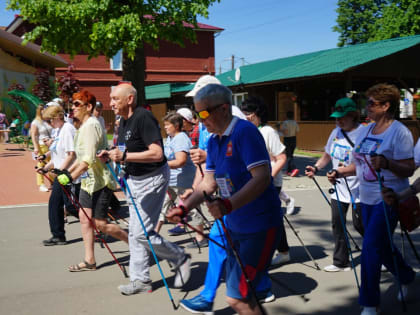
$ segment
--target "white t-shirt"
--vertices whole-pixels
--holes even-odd
[[[51,135],[53,128],[48,124],[44,121],[40,121],[39,119],[35,119],[31,122],[38,128],[39,138],[39,143],[40,145],[44,145],[43,139],[50,138],[51,138]]]
[[[416,167],[419,167],[420,165],[420,138],[419,138],[414,148],[414,158]]]
[[[382,201],[381,193],[376,173],[372,168],[370,158],[370,153],[383,154],[387,159],[400,160],[413,158],[413,138],[411,132],[400,121],[394,121],[383,133],[376,135],[371,134],[375,123],[365,126],[363,130],[360,134],[355,143],[355,148],[353,152],[353,157],[356,167],[357,177],[360,183],[360,199],[362,203],[369,205],[376,205]],[[403,190],[409,186],[408,178],[402,178],[397,176],[389,170],[381,170],[380,174],[383,178],[382,182],[385,187],[391,188],[395,191],[399,191]]]
[[[331,133],[325,147],[325,152],[330,155],[332,161],[333,169],[337,169],[340,163],[347,167],[350,163],[351,165],[353,147],[351,145],[347,140],[339,127],[336,127]],[[351,196],[344,180],[345,179],[340,179],[338,184],[336,186],[339,199],[342,202],[351,203]],[[346,179],[355,203],[360,202],[359,195],[359,183],[356,176],[348,176]],[[354,144],[361,131],[362,131],[364,126],[360,125],[355,129],[346,133],[349,138]],[[331,196],[331,198],[337,200],[335,191]]]
[[[281,141],[278,134],[271,126],[266,125],[259,128],[259,132],[260,131],[264,139],[267,150],[270,156],[271,164],[272,168],[275,163],[273,157],[278,155],[284,152],[285,147]],[[275,187],[282,187],[282,176],[281,171],[273,178],[273,183]]]
[[[76,131],[75,127],[69,123],[64,123],[64,124],[56,136],[53,143],[50,147],[50,150],[52,154],[52,160],[55,168],[61,168],[63,163],[67,157],[67,152],[75,152],[74,145],[74,138]]]
[[[296,121],[294,120],[286,120],[282,123],[281,127],[284,131],[284,137],[295,137],[297,133],[298,131],[299,133],[299,127]]]

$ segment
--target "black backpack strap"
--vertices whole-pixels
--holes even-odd
[[[348,136],[346,132],[342,129],[340,129],[342,133],[351,146],[353,148],[354,148],[354,144]]]

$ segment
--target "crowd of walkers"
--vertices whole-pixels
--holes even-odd
[[[39,107],[30,130],[37,162],[37,182],[40,191],[51,191],[48,208],[51,237],[43,242],[44,246],[66,245],[65,225],[66,215],[73,215],[80,220],[84,254],[81,261],[68,267],[69,272],[96,271],[96,262],[94,250],[95,237],[109,235],[128,244],[130,253],[129,268],[129,282],[118,287],[123,296],[152,291],[149,258],[154,258],[172,301],[169,289],[158,259],[167,259],[175,272],[173,288],[184,287],[191,276],[191,256],[181,247],[162,236],[161,229],[165,222],[175,223],[168,235],[180,235],[191,229],[196,234],[188,248],[209,247],[208,265],[203,290],[193,298],[181,300],[180,305],[192,313],[213,314],[213,302],[224,273],[227,303],[239,314],[266,314],[262,303],[275,301],[267,268],[290,262],[291,257],[283,220],[293,228],[285,216],[294,213],[294,199],[283,191],[282,168],[292,177],[298,174],[293,158],[299,126],[293,118],[293,112],[287,113],[287,120],[276,130],[268,124],[267,106],[259,96],[251,96],[238,106],[232,105],[232,92],[216,78],[207,75],[200,78],[186,96],[193,98],[193,108],[183,107],[164,116],[163,123],[167,138],[163,140],[158,122],[151,112],[137,103],[137,90],[127,81],[111,88],[110,105],[117,118],[112,146],[108,144],[106,127],[101,112],[104,106],[86,89],[72,96],[72,116],[68,117],[58,99]],[[334,248],[332,263],[323,269],[327,272],[344,272],[353,268],[363,315],[379,314],[381,270],[385,269],[394,275],[398,284],[398,299],[404,303],[412,298],[415,273],[393,244],[392,237],[398,222],[398,202],[420,191],[420,180],[409,186],[409,179],[420,162],[420,144],[415,151],[412,134],[405,126],[394,118],[400,101],[400,91],[392,84],[376,84],[366,91],[368,117],[373,121],[367,125],[360,124],[359,108],[351,98],[338,99],[331,117],[336,119],[336,128],[331,132],[322,155],[314,164],[305,166],[305,175],[316,183],[331,209],[331,219]],[[363,238],[361,260],[360,285],[351,250],[350,239],[354,241],[346,228],[346,217],[350,210],[355,229]],[[124,193],[129,206],[128,231],[111,221],[121,205],[113,192],[120,187]],[[327,176],[334,188],[329,200],[316,182],[316,173],[330,165]],[[285,201],[286,213],[282,212],[281,201]],[[205,226],[211,230],[207,236]]]

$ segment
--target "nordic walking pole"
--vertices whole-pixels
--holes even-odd
[[[289,226],[292,230],[295,235],[303,247],[305,251],[308,256],[312,261],[314,264],[317,270],[321,270],[318,264],[313,257],[307,248],[302,240],[299,236],[297,232],[294,228],[290,221],[288,220],[287,216],[283,216],[284,220],[285,219]]]
[[[236,260],[239,265],[244,276],[246,282],[251,292],[258,307],[263,315],[267,315],[267,314],[261,303],[258,298],[254,287],[253,286],[250,280],[247,272],[237,251],[235,247],[232,239],[222,219],[217,220],[221,223],[223,230],[234,255]],[[204,196],[207,201],[211,202],[215,200],[204,191],[203,192]]]
[[[330,207],[331,207],[331,204],[327,197],[323,191],[315,178],[316,177],[312,177],[312,179],[318,188],[324,198]],[[351,235],[352,234],[348,233],[349,238],[352,240],[354,246],[357,251],[361,251],[360,247],[357,244],[354,239]]]
[[[355,277],[356,282],[358,289],[359,293],[360,291],[360,287],[357,274],[356,268],[355,266],[353,257],[349,240],[348,236],[348,232],[346,226],[345,220],[344,213],[341,206],[341,202],[340,202],[336,183],[334,183],[334,188],[337,200],[337,202],[340,218],[346,242],[346,244],[350,258]],[[335,171],[336,170],[332,170],[328,172],[331,173]]]
[[[72,193],[70,189],[70,193],[61,183],[58,182],[60,186],[68,198],[76,208],[79,208],[84,214],[89,221],[93,228],[94,229],[96,238],[100,239],[102,243],[107,249],[116,263],[123,273],[126,278],[128,277],[127,273],[125,269],[119,262],[109,247],[107,243],[103,238],[97,236],[101,233],[97,230],[96,226],[93,221],[87,214],[85,210],[81,205],[74,194]],[[45,173],[37,172],[39,173],[49,180],[52,185],[54,183],[53,182],[49,177],[45,175]],[[76,201],[77,205],[75,203]]]
[[[122,177],[126,190],[122,189],[126,195],[126,197],[130,198],[136,213],[144,232],[149,246],[155,261],[157,265],[164,284],[165,286],[171,302],[174,309],[175,311],[177,308],[173,298],[162,270],[158,259],[155,252],[152,244],[150,240],[149,234],[147,231],[138,209],[126,180],[125,177]],[[117,176],[112,168],[109,164],[109,162],[105,162],[112,175],[116,181],[117,182],[119,182]]]
[[[404,295],[402,291],[402,286],[400,278],[396,256],[395,245],[394,247],[393,241],[390,224],[387,209],[384,199],[382,197],[382,202],[384,213],[387,229],[390,245],[393,258],[394,267],[401,297],[401,302],[403,307],[403,311],[407,313],[407,308]],[[380,189],[381,192],[383,187],[382,183],[380,170],[377,170],[376,172]],[[377,154],[373,154],[370,156],[374,156]]]

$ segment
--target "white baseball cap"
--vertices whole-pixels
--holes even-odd
[[[187,97],[194,97],[199,90],[205,86],[209,84],[217,84],[221,85],[221,82],[216,77],[209,75],[203,75],[205,76],[201,76],[196,82],[193,89],[186,94]]]
[[[51,106],[60,106],[60,104],[59,103],[54,101],[51,101],[49,102],[44,106],[45,108]]]
[[[190,109],[186,108],[181,108],[177,110],[177,113],[181,115],[187,121],[192,123],[193,121],[193,115]]]
[[[53,102],[56,102],[57,103],[61,106],[64,104],[63,100],[60,98],[55,98],[51,101]]]

